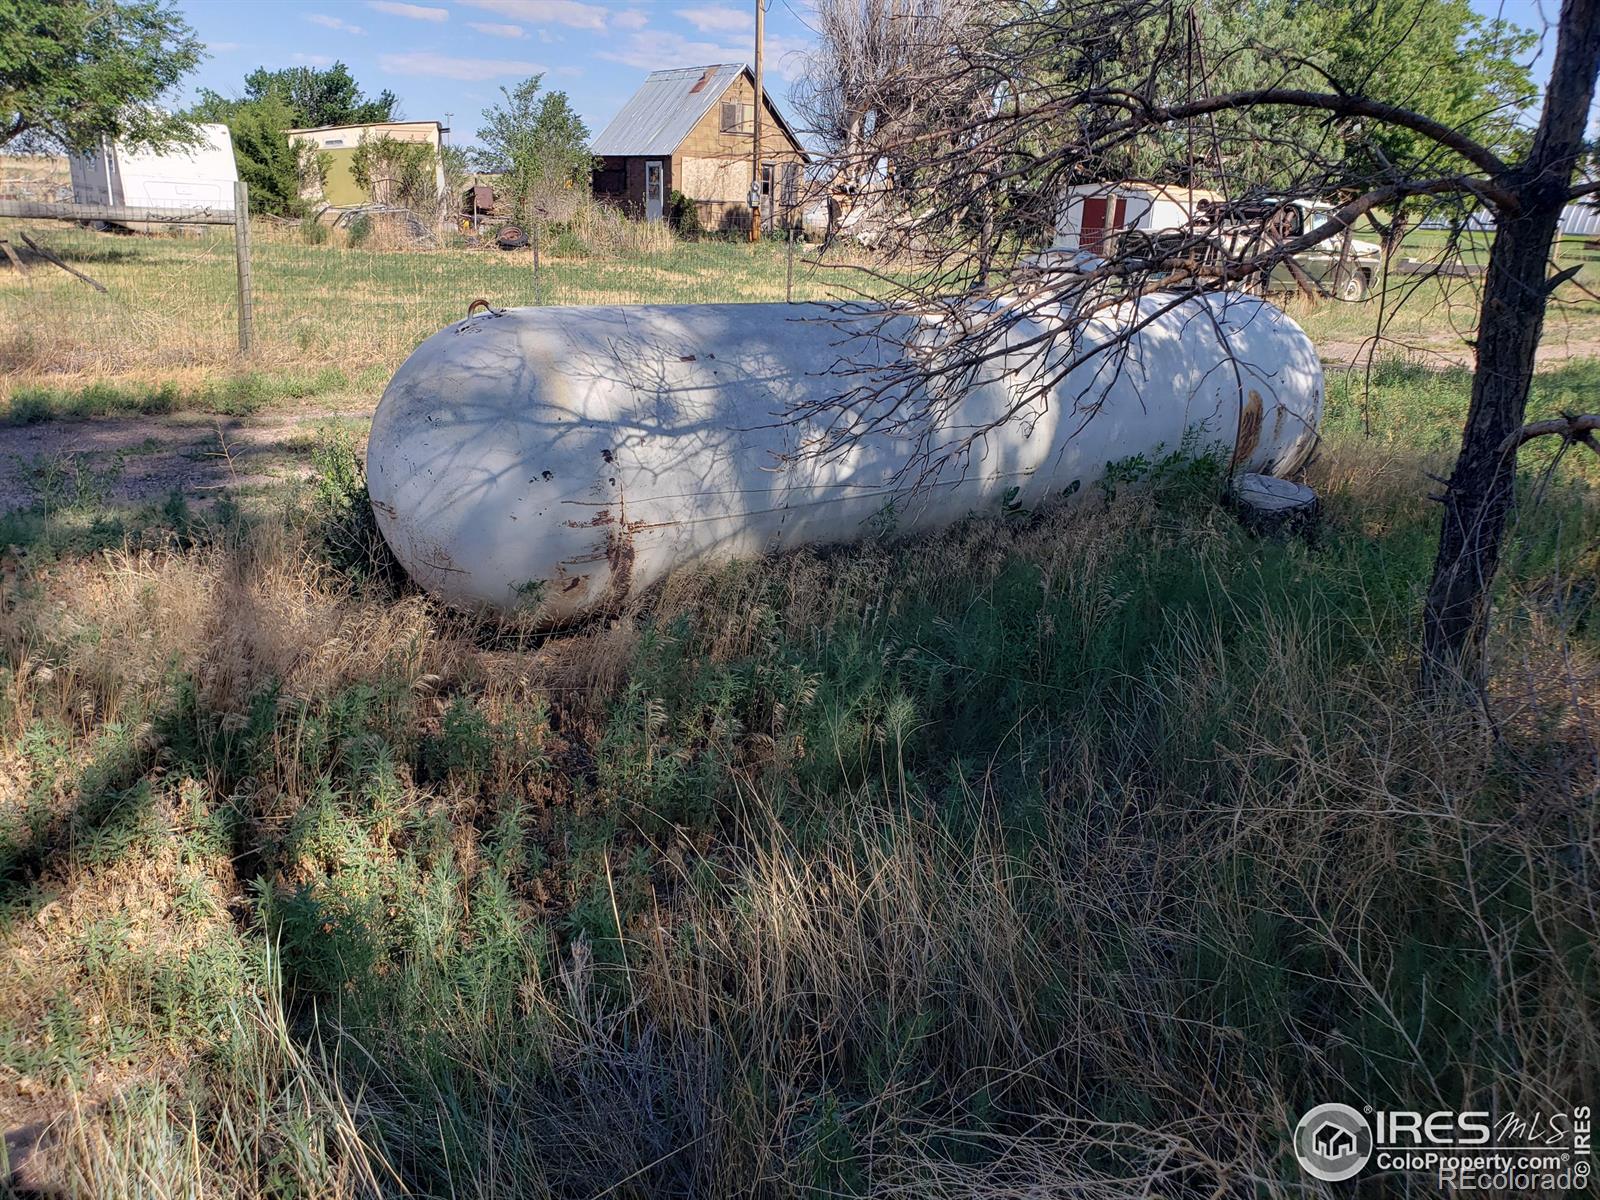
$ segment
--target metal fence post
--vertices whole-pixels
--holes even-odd
[[[794,230],[791,225],[788,234],[786,253],[786,303],[792,303],[792,289],[794,262]]]
[[[250,354],[253,338],[253,302],[249,231],[249,214],[248,185],[240,179],[234,183],[234,217],[238,302],[238,342],[240,355]]]

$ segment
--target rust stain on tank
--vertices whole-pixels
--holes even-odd
[[[410,541],[413,553],[420,563],[440,571],[461,574],[467,574],[463,569],[455,565],[452,557],[443,545],[431,540],[412,537]]]
[[[1263,422],[1263,402],[1259,393],[1252,388],[1248,393],[1248,402],[1241,407],[1235,450],[1230,466],[1236,468],[1248,462],[1259,445]]]
[[[616,523],[617,518],[607,509],[602,509],[586,521],[570,520],[563,522],[564,527],[575,529],[593,528],[608,526]]]
[[[610,576],[602,603],[604,607],[619,607],[631,591],[635,554],[633,531],[627,517],[627,499],[619,490],[617,500],[620,520],[611,521],[609,508],[601,511],[609,523],[606,546],[606,558],[610,567]]]
[[[629,595],[635,553],[632,532],[625,523],[621,528],[613,530],[608,540],[606,556],[611,569],[606,599],[608,603],[619,603]]]

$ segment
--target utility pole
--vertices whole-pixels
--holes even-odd
[[[755,0],[755,93],[753,138],[751,199],[752,205],[749,241],[756,244],[760,240],[763,211],[761,186],[762,182],[762,121],[764,105],[763,67],[764,17],[765,0]]]

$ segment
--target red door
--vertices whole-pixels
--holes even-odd
[[[1103,197],[1085,197],[1082,203],[1082,214],[1080,220],[1079,248],[1084,251],[1098,252],[1104,238],[1107,209],[1107,199]]]
[[[1095,253],[1100,253],[1106,237],[1122,229],[1126,220],[1126,197],[1085,197],[1083,201],[1079,243],[1080,249]]]

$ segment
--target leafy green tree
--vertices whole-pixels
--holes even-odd
[[[245,77],[245,100],[254,102],[273,94],[281,97],[294,112],[296,125],[307,128],[331,125],[367,124],[391,121],[398,118],[399,102],[394,93],[385,89],[375,98],[367,98],[345,64],[336,61],[332,66],[322,69],[304,66],[274,70],[258,68]]]
[[[1204,86],[1215,93],[1267,86],[1338,90],[1426,115],[1505,158],[1524,152],[1529,132],[1517,119],[1537,91],[1528,70],[1537,36],[1502,20],[1480,16],[1466,0],[1248,0],[1244,3],[1212,3],[1196,10],[1202,44],[1253,44],[1255,53],[1235,55],[1211,69]],[[1392,123],[1364,120],[1316,124],[1293,110],[1250,108],[1216,118],[1229,126],[1231,157],[1225,165],[1230,184],[1288,188],[1302,183],[1309,145],[1322,144],[1315,156],[1322,165],[1341,159],[1334,178],[1370,180],[1429,171],[1446,174],[1468,170],[1470,164],[1422,133]],[[1383,228],[1387,245],[1398,245],[1418,201],[1393,204]],[[1175,162],[1184,158],[1174,130],[1163,139]],[[1173,92],[1181,100],[1183,84],[1174,79]],[[1210,158],[1202,140],[1200,156]]]
[[[291,142],[284,131],[293,126],[295,113],[281,96],[271,93],[254,101],[231,101],[209,92],[189,115],[200,121],[219,121],[229,126],[239,177],[249,186],[253,210],[285,216],[299,215],[304,209],[301,192],[326,176],[324,157],[311,144]]]
[[[594,159],[588,152],[589,132],[564,91],[555,91],[540,95],[542,76],[533,75],[512,89],[501,88],[506,103],[483,110],[484,127],[477,132],[481,146],[475,159],[481,171],[504,174],[518,211],[526,209],[533,195],[542,188],[587,184]]]
[[[386,89],[375,99],[367,99],[343,62],[324,69],[302,67],[271,71],[261,67],[246,76],[244,95],[236,100],[206,88],[189,115],[193,120],[222,122],[229,126],[242,179],[250,185],[253,202],[260,211],[293,217],[303,211],[302,191],[326,176],[325,157],[308,145],[290,142],[285,130],[332,124],[365,124],[395,119],[399,100]]]
[[[1537,94],[1527,67],[1537,36],[1503,21],[1478,15],[1466,0],[1290,0],[1284,29],[1296,37],[1300,54],[1314,58],[1323,74],[1346,91],[1361,86],[1378,98],[1409,106],[1500,152],[1512,150],[1522,106]],[[1413,162],[1436,153],[1432,144],[1415,132],[1375,127],[1365,140],[1391,163]]]
[[[165,0],[0,0],[0,147],[36,151],[89,151],[105,136],[133,146],[155,147],[193,140],[192,123],[156,108],[156,103],[200,62],[203,47],[191,28]]]

